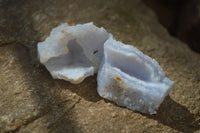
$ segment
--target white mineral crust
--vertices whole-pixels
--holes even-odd
[[[99,95],[116,103],[121,106],[124,106],[132,110],[139,111],[145,113],[155,114],[157,109],[171,89],[174,82],[166,78],[164,73],[162,69],[157,62],[153,59],[145,55],[133,46],[127,45],[117,41],[111,36],[105,43],[104,46],[104,58],[98,73],[98,91]]]
[[[98,68],[101,63],[103,55],[103,48],[104,42],[108,39],[109,35],[105,29],[96,27],[93,23],[80,24],[75,26],[70,26],[66,23],[65,23],[53,29],[49,37],[43,42],[38,43],[38,50],[40,61],[43,65],[44,64],[51,74],[53,78],[63,79],[75,84],[79,83],[88,76],[92,75],[97,72]]]

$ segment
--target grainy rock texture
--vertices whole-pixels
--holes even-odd
[[[143,2],[153,10],[154,10],[157,16],[159,21],[163,26],[167,28],[170,33],[174,35],[176,30],[178,17],[179,17],[179,13],[182,6],[185,2],[186,1],[191,1],[189,0],[142,0]]]
[[[188,43],[192,50],[193,50],[200,53],[200,37],[199,39],[200,31],[200,1],[198,0],[188,0],[184,5],[182,8],[178,22],[177,29],[177,36],[182,40]]]
[[[38,0],[32,1],[22,0],[18,1],[14,0],[0,0],[0,84],[0,132],[31,132],[36,133],[40,132],[45,133],[79,132],[83,133],[100,132],[126,133],[133,132],[200,132],[200,68],[200,55],[193,52],[183,43],[174,38],[170,37],[167,32],[158,22],[154,13],[142,4],[140,0],[128,0],[124,1],[120,0],[115,0],[111,1],[105,0],[61,0],[57,1],[53,0]],[[37,62],[37,57],[36,46],[37,42],[42,41],[48,36],[52,28],[64,22],[71,24],[85,23],[92,21],[98,26],[102,26],[114,35],[116,39],[135,46],[146,54],[156,59],[164,70],[169,78],[175,81],[174,87],[159,109],[157,115],[146,115],[123,108],[103,99],[97,95],[97,91],[96,76],[87,78],[83,83],[76,85],[71,84],[68,82],[60,80],[53,80],[47,70]]]
[[[200,31],[200,1],[198,0],[142,0],[144,3],[155,11],[158,17],[159,21],[163,26],[167,28],[170,34],[176,36],[182,40],[183,41],[187,43],[192,50],[197,52],[200,53],[200,37],[199,39]]]

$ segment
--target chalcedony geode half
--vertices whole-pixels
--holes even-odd
[[[104,58],[101,65],[99,69],[97,81],[98,85],[98,91],[99,95],[116,103],[121,106],[124,106],[132,110],[139,111],[145,113],[155,114],[157,109],[171,89],[173,82],[167,78],[166,78],[164,73],[162,69],[155,60],[145,55],[133,46],[127,45],[117,41],[111,36],[105,43],[104,46]]]
[[[53,78],[62,79],[69,81],[75,84],[82,82],[85,78],[96,73],[101,62],[103,55],[103,48],[104,42],[108,39],[109,35],[104,28],[99,28],[92,24],[94,23],[79,24],[74,26],[69,26],[66,22],[53,29],[49,37],[45,41],[38,43],[38,50],[40,61],[43,65],[44,64],[51,74]]]

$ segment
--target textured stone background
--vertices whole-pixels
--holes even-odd
[[[153,9],[158,17],[159,22],[165,27],[167,28],[170,34],[177,37],[188,44],[193,51],[200,53],[200,37],[199,39],[200,33],[200,0],[142,0],[144,3]]]
[[[25,132],[42,133],[69,133],[73,132],[90,133],[95,132],[99,133],[106,132],[121,133],[144,132],[200,132],[200,55],[191,51],[186,44],[170,36],[165,28],[160,25],[155,14],[139,0],[61,0],[57,1],[53,0],[36,0],[32,1],[22,0],[0,0],[0,132],[17,132],[21,133]],[[114,35],[116,39],[137,47],[146,54],[156,59],[164,70],[169,78],[175,81],[173,89],[160,107],[156,115],[147,115],[136,112],[117,106],[113,103],[98,96],[97,91],[96,76],[89,77],[80,84],[76,85],[71,84],[65,81],[52,79],[48,72],[37,60],[37,53],[36,48],[37,42],[42,41],[48,36],[52,28],[64,22],[71,24],[85,23],[92,21],[99,27],[103,27]]]

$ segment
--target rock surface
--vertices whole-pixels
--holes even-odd
[[[184,41],[188,43],[192,50],[193,50],[200,53],[200,37],[199,39],[200,31],[200,1],[198,0],[190,0],[186,2],[182,8],[178,22],[177,29],[176,33],[179,38]]]
[[[200,33],[200,1],[198,0],[142,0],[144,3],[155,11],[158,17],[160,23],[165,27],[166,27],[171,35],[175,36],[181,40],[187,43],[192,50],[196,52],[200,53],[200,41],[199,37]]]
[[[0,63],[0,132],[31,132],[35,133],[42,132],[46,133],[50,132],[54,133],[73,132],[131,132],[199,132],[200,126],[200,55],[193,52],[185,44],[174,38],[169,36],[167,32],[158,22],[154,13],[142,4],[140,0],[131,1],[131,0],[124,1],[118,0],[111,1],[101,0],[87,0],[83,1],[63,0],[58,1],[50,0],[39,1],[39,0],[32,1],[20,0],[22,1],[8,0],[0,1]],[[103,27],[113,34],[117,40],[136,46],[141,51],[157,60],[165,72],[167,77],[175,81],[174,87],[159,109],[157,115],[149,116],[120,107],[112,103],[99,97],[97,91],[96,76],[87,78],[83,83],[76,85],[71,84],[68,82],[60,80],[53,80],[45,68],[38,63],[37,58],[36,46],[37,42],[42,41],[48,36],[52,28],[64,22],[71,24],[85,23],[92,21],[98,26]]]

